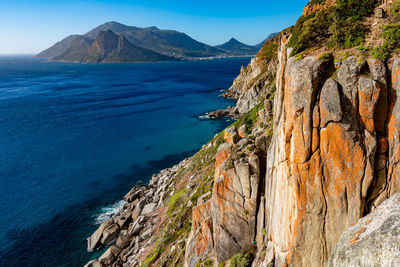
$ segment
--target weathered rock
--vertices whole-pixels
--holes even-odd
[[[150,213],[154,211],[154,210],[157,205],[156,203],[152,203],[145,205],[141,213],[141,214],[145,215]]]
[[[363,266],[388,266],[400,266],[400,194],[396,194],[387,200],[376,209],[372,213],[358,221],[358,223],[351,227],[342,234],[331,255],[327,267],[336,267],[346,266],[350,267]]]
[[[228,116],[230,114],[228,110],[218,110],[210,112],[206,115],[210,118],[220,118]]]
[[[142,216],[139,216],[135,222],[133,224],[130,230],[130,234],[135,235],[136,235],[144,228],[144,224],[146,221],[146,217]]]
[[[113,220],[111,219],[109,219],[101,224],[99,228],[88,238],[88,249],[89,251],[93,251],[99,248],[100,247],[102,242],[101,241],[103,234],[103,232],[105,229],[113,224]]]
[[[84,267],[102,267],[100,262],[98,261],[100,260],[95,259],[97,260],[93,260],[87,263]]]
[[[238,130],[238,133],[241,138],[245,138],[247,136],[247,132],[248,130],[246,124],[242,125]]]
[[[116,242],[116,246],[120,248],[125,248],[130,244],[132,239],[132,235],[131,235],[125,231],[125,232],[120,234]]]
[[[200,204],[192,209],[192,229],[187,240],[186,250],[185,257],[185,266],[190,267],[194,267],[197,263],[199,259],[204,258],[210,253],[212,252],[214,244],[213,239],[213,224],[210,212],[211,208],[211,201],[207,201],[207,202]]]
[[[240,140],[240,136],[239,135],[236,127],[234,126],[231,127],[225,130],[224,134],[224,138],[226,142],[233,144],[235,144]]]
[[[376,18],[380,18],[381,19],[385,17],[385,12],[383,8],[376,8],[375,11],[375,16]]]
[[[342,118],[342,112],[340,100],[339,89],[337,82],[332,79],[328,79],[325,83],[321,91],[320,100],[320,113],[321,123],[320,125],[323,129],[329,122],[339,122]]]
[[[104,246],[107,246],[113,243],[117,240],[119,233],[120,230],[117,224],[112,224],[104,228],[102,235],[101,242]]]

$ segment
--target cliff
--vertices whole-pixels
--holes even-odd
[[[311,15],[299,19],[298,23],[267,43],[247,68],[242,70],[228,94],[239,99],[236,108],[239,119],[208,143],[195,155],[172,169],[153,177],[149,187],[133,190],[126,199],[128,203],[111,221],[100,227],[100,242],[88,242],[105,245],[112,244],[109,233],[102,230],[125,218],[129,218],[123,226],[112,226],[115,242],[99,260],[92,262],[88,266],[117,266],[125,264],[129,266],[307,266],[354,266],[361,261],[374,267],[397,262],[398,229],[396,205],[400,188],[400,97],[400,56],[398,52],[400,32],[398,10],[399,5],[391,4],[378,7],[374,1],[358,1],[359,6],[348,6],[347,1],[338,1],[335,5],[317,10]],[[337,22],[348,30],[339,33],[322,31],[327,18],[335,19],[340,15],[343,21]],[[354,36],[354,28],[349,25],[363,28],[362,42]],[[316,32],[320,41],[316,44],[308,42]],[[99,232],[89,239],[99,240]],[[127,232],[126,242],[119,242]],[[382,18],[379,8],[387,15]],[[371,254],[384,256],[369,258]]]
[[[266,41],[255,57],[253,58],[248,66],[242,67],[238,76],[233,82],[232,86],[224,92],[223,96],[229,98],[235,99],[237,101],[235,107],[228,108],[227,110],[220,110],[211,112],[207,115],[212,118],[217,118],[227,116],[238,118],[248,112],[265,98],[267,97],[273,98],[272,92],[275,90],[275,78],[278,61],[278,55],[279,39],[283,32]]]
[[[95,63],[121,63],[134,62],[157,61],[170,61],[175,59],[170,57],[154,52],[150,50],[139,47],[129,42],[127,38],[122,35],[117,35],[110,30],[106,31],[100,31],[97,36],[94,42],[88,47],[87,52],[83,60],[84,62]]]

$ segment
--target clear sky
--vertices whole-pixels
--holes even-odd
[[[162,29],[172,29],[184,32],[199,41],[212,45],[223,43],[233,37],[245,43],[253,45],[263,40],[269,33],[279,31],[295,23],[302,11],[308,0],[287,0],[283,1],[259,0],[147,0],[87,0],[83,1],[73,0],[0,0],[0,54],[8,54],[37,53],[47,48],[67,36],[73,34],[82,34],[99,25],[109,21],[116,21],[127,25],[141,27],[156,26]]]

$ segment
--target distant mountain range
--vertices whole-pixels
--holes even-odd
[[[172,30],[161,30],[156,27],[141,28],[132,26],[128,26],[115,22],[108,22],[97,27],[83,35],[73,35],[69,36],[47,49],[37,55],[37,57],[46,58],[52,61],[99,63],[118,63],[141,62],[183,60],[201,58],[251,55],[255,55],[262,45],[251,46],[242,43],[233,38],[225,44],[219,45],[214,47],[197,41],[184,33],[179,32]]]

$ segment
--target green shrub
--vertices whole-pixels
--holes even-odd
[[[371,49],[370,54],[373,58],[381,60],[383,62],[385,62],[389,55],[388,50],[384,47],[373,47],[375,48]]]
[[[251,265],[253,258],[252,254],[248,253],[239,253],[232,257],[230,264],[230,267],[247,267],[251,266]]]
[[[384,27],[384,31],[382,34],[382,36],[385,40],[385,46],[389,49],[393,49],[399,46],[400,42],[400,24],[392,24],[390,25],[385,25]]]
[[[302,17],[298,20],[292,31],[292,36],[287,46],[294,48],[290,56],[295,55],[309,48],[319,46],[327,45],[332,48],[350,48],[364,44],[365,32],[362,22],[363,18],[372,13],[378,2],[377,0],[338,0],[336,5],[316,12],[308,16]]]

